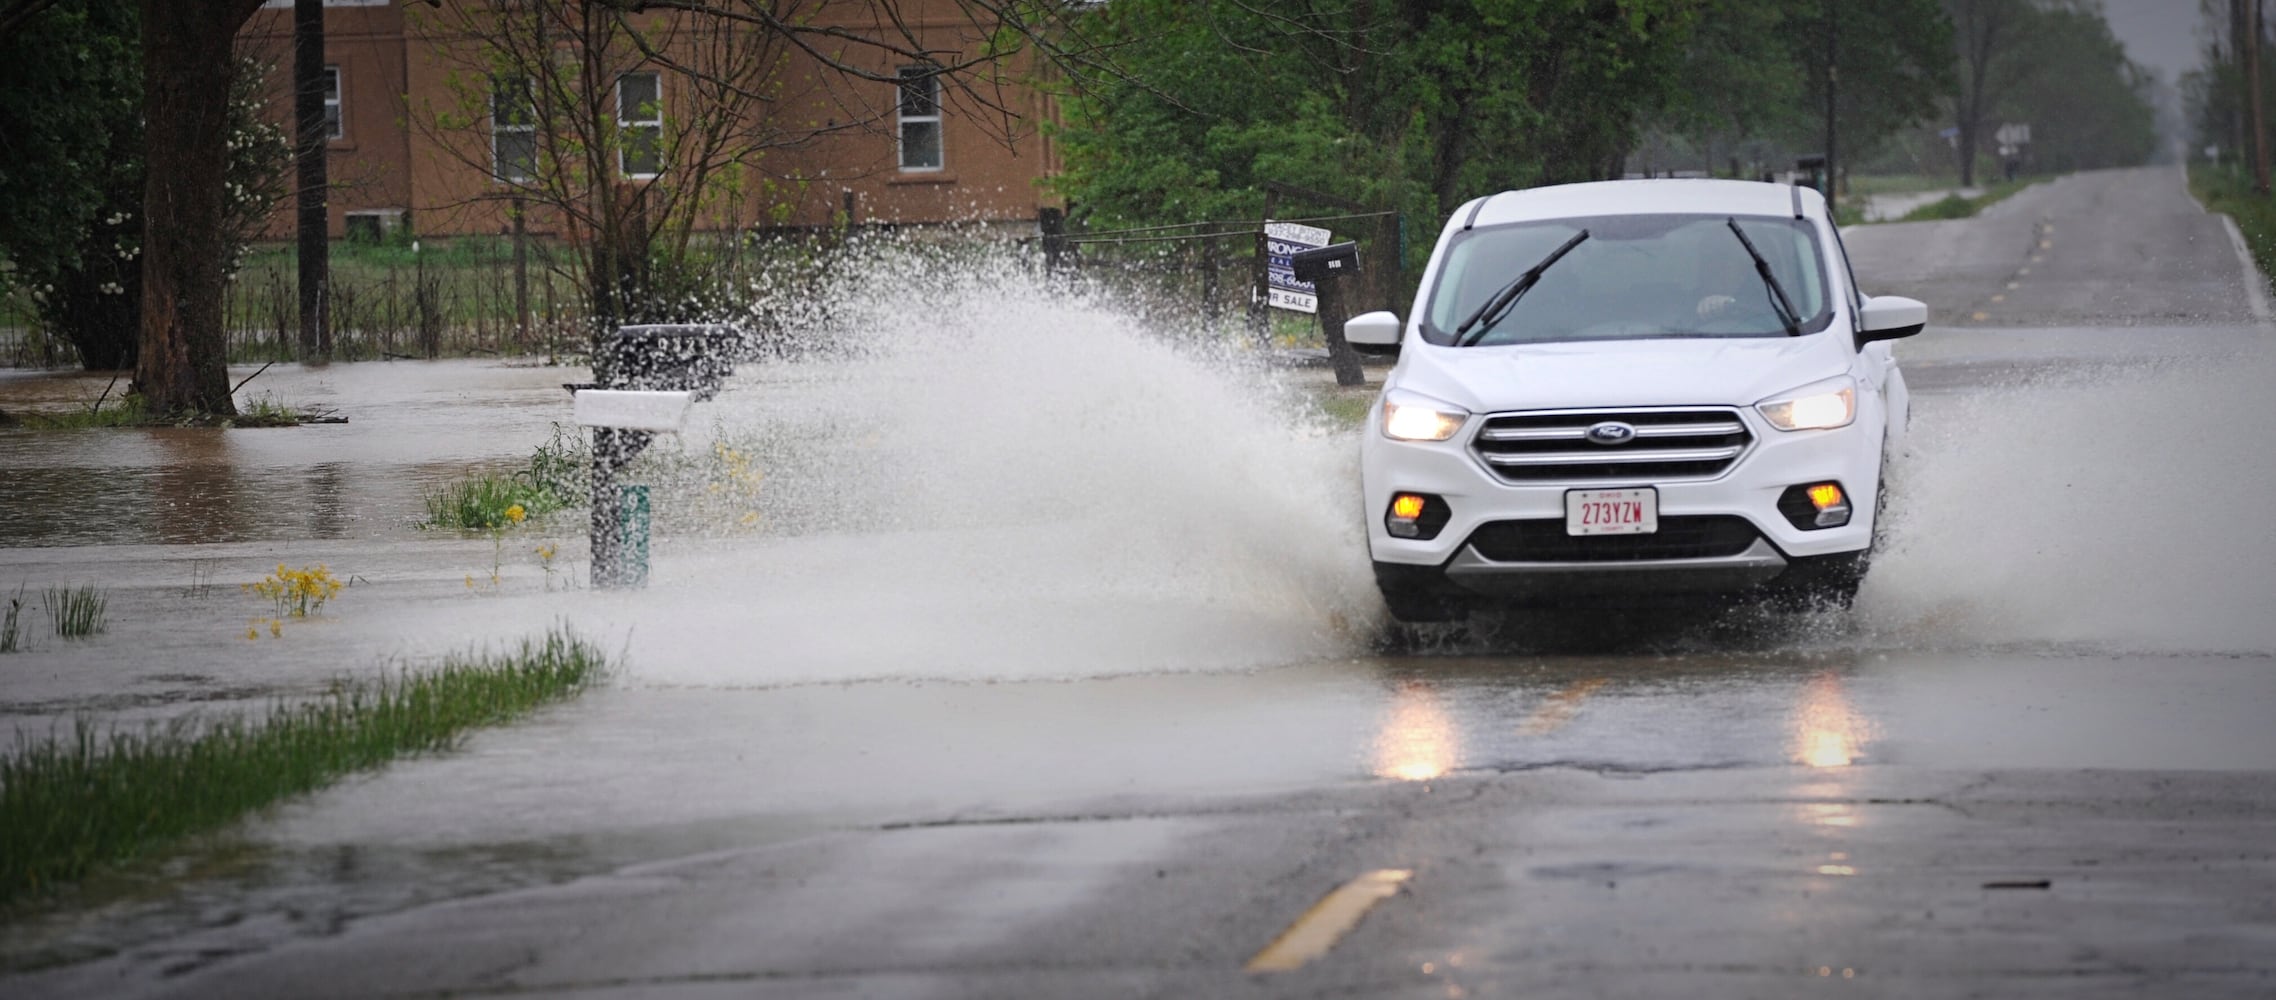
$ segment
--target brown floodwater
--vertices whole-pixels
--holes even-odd
[[[413,529],[424,513],[424,495],[471,471],[518,465],[570,415],[569,397],[560,384],[587,378],[584,369],[469,360],[271,367],[238,391],[240,406],[263,398],[294,409],[334,413],[348,422],[284,428],[101,428],[77,430],[0,429],[0,547],[384,537]],[[110,407],[123,389],[105,372],[0,372],[0,412],[53,413],[89,408],[109,390]],[[231,371],[232,379],[245,379],[255,368]]]

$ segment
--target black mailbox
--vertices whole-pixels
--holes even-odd
[[[698,401],[712,399],[732,370],[742,346],[742,336],[735,328],[721,325],[638,325],[622,327],[605,342],[608,375],[604,388],[661,391],[690,391]]]
[[[1356,242],[1344,242],[1323,247],[1295,252],[1290,257],[1293,276],[1298,281],[1313,283],[1357,274],[1359,270],[1358,248]]]

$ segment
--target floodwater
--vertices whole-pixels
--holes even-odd
[[[0,430],[0,546],[105,545],[139,543],[195,544],[259,540],[397,537],[424,516],[423,495],[474,470],[521,463],[570,413],[562,383],[586,379],[583,369],[459,361],[414,361],[307,367],[281,364],[259,374],[239,392],[240,403],[263,396],[305,412],[329,411],[349,419],[345,424],[238,430],[199,428],[57,431]],[[125,380],[114,388],[107,372],[0,372],[0,412],[49,413],[91,408],[109,392],[107,405],[116,405]],[[231,371],[237,381],[256,373],[249,367]]]
[[[1340,783],[1563,765],[1605,770],[1850,766],[2266,769],[2275,765],[2276,525],[2248,507],[2276,487],[2276,464],[2257,456],[2276,433],[2269,355],[2208,333],[2150,357],[2109,354],[2087,375],[2023,345],[1935,330],[1908,349],[1925,359],[1911,453],[1897,474],[1897,519],[1855,614],[1770,621],[1626,620],[1620,635],[1541,632],[1517,619],[1415,653],[1385,654],[1359,529],[1353,433],[1307,417],[1296,380],[1239,352],[1168,341],[1101,304],[1038,294],[1015,274],[965,274],[908,287],[886,268],[838,290],[832,355],[748,367],[651,461],[662,529],[651,587],[633,594],[584,591],[578,514],[492,537],[418,531],[422,494],[471,469],[512,469],[565,420],[575,371],[469,361],[273,368],[251,388],[348,416],[348,424],[277,430],[0,432],[0,584],[114,587],[111,633],[0,658],[0,723],[36,735],[83,711],[127,721],[244,704],[566,622],[622,654],[610,686],[522,725],[474,736],[464,752],[402,763],[93,884],[54,913],[0,929],[0,966],[118,952],[165,969],[439,898],[551,882],[638,862],[852,826],[1005,815],[1127,796],[1240,796]],[[279,563],[325,563],[352,585],[321,618],[246,638],[263,607],[238,589]],[[0,378],[0,408],[100,392],[99,378],[23,373]]]

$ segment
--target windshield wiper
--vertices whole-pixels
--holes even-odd
[[[1500,289],[1480,308],[1455,328],[1453,346],[1467,347],[1482,339],[1516,302],[1540,280],[1542,274],[1578,245],[1589,238],[1589,232],[1584,229]],[[1469,336],[1473,327],[1477,327],[1474,336]]]
[[[1729,227],[1753,259],[1758,273],[1774,297],[1773,304],[1789,336],[1799,336],[1801,332],[1798,315],[1785,291],[1775,277],[1768,262],[1744,233],[1734,216],[1726,219]]]

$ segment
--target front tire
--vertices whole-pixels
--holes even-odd
[[[1394,619],[1407,625],[1466,621],[1475,606],[1475,600],[1446,582],[1438,567],[1380,563],[1374,565],[1376,582],[1386,608]]]

